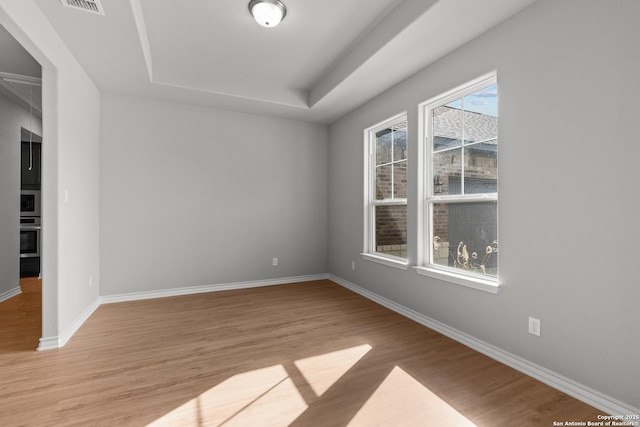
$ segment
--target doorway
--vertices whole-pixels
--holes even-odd
[[[42,332],[41,230],[41,179],[42,107],[41,66],[4,27],[0,26],[0,112],[0,315],[0,353],[37,350]]]

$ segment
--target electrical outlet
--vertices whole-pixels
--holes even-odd
[[[92,287],[93,285],[93,278],[91,274],[89,277],[89,287]]]
[[[529,318],[529,323],[528,332],[533,335],[540,336],[540,320],[536,318],[530,317]]]
[[[278,266],[278,258],[273,258],[272,265],[274,266]]]
[[[356,266],[355,261],[351,261],[351,270],[356,270]]]

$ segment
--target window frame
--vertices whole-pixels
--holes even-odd
[[[406,258],[378,252],[375,244],[376,240],[376,228],[375,207],[380,206],[397,206],[402,205],[407,206],[407,216],[408,208],[407,198],[397,198],[380,200],[376,200],[376,133],[382,130],[404,122],[409,122],[406,110],[364,130],[364,234],[363,251],[361,255],[363,259],[404,270],[409,267],[408,253]],[[408,146],[407,148],[407,186],[409,186],[408,173],[409,166]],[[409,144],[408,131],[407,125],[407,145]]]
[[[418,255],[419,265],[413,267],[419,275],[435,278],[451,283],[497,294],[501,285],[500,276],[493,277],[440,265],[433,262],[433,205],[440,202],[453,203],[460,203],[477,202],[486,203],[495,202],[497,209],[499,188],[493,193],[469,194],[445,195],[436,195],[434,190],[433,155],[433,125],[431,119],[431,113],[434,109],[493,85],[498,85],[496,70],[419,104],[418,109],[419,124],[418,165],[419,182],[418,223]],[[465,147],[464,142],[461,147],[464,154]],[[496,230],[498,225],[496,219]]]

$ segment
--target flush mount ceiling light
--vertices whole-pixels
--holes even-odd
[[[278,25],[286,15],[286,7],[280,0],[251,0],[248,7],[252,15],[258,24],[264,27],[271,28]]]

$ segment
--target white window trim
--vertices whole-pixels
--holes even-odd
[[[408,259],[393,256],[391,255],[383,254],[377,253],[360,253],[363,259],[381,264],[403,270],[407,270],[409,266]]]
[[[500,287],[499,283],[493,280],[489,280],[483,277],[471,277],[471,273],[467,274],[458,274],[454,271],[450,270],[438,269],[432,265],[428,267],[424,266],[415,266],[414,268],[419,275],[433,278],[459,285],[495,294],[499,292]]]
[[[418,104],[418,126],[419,144],[417,144],[418,166],[418,193],[419,197],[418,208],[418,249],[417,258],[420,265],[414,267],[416,274],[491,293],[497,294],[501,286],[500,277],[496,278],[487,277],[468,272],[461,272],[448,268],[442,268],[430,262],[432,248],[430,236],[432,225],[432,215],[429,208],[429,204],[444,200],[451,202],[465,202],[498,200],[498,194],[479,194],[456,196],[434,196],[432,175],[430,170],[432,151],[426,140],[430,137],[427,127],[429,120],[427,114],[430,106],[437,104],[443,105],[462,96],[462,93],[472,93],[484,87],[497,83],[497,72],[493,71],[489,73],[440,95]]]
[[[364,245],[361,255],[363,259],[400,269],[407,270],[409,265],[408,259],[378,252],[375,249],[375,227],[374,212],[375,206],[388,205],[407,205],[407,198],[387,200],[376,200],[373,179],[375,176],[375,165],[372,160],[374,139],[372,137],[378,131],[386,127],[392,126],[407,120],[407,112],[405,111],[378,123],[364,130],[364,142],[365,146],[364,155],[364,208],[363,212],[364,216]]]

